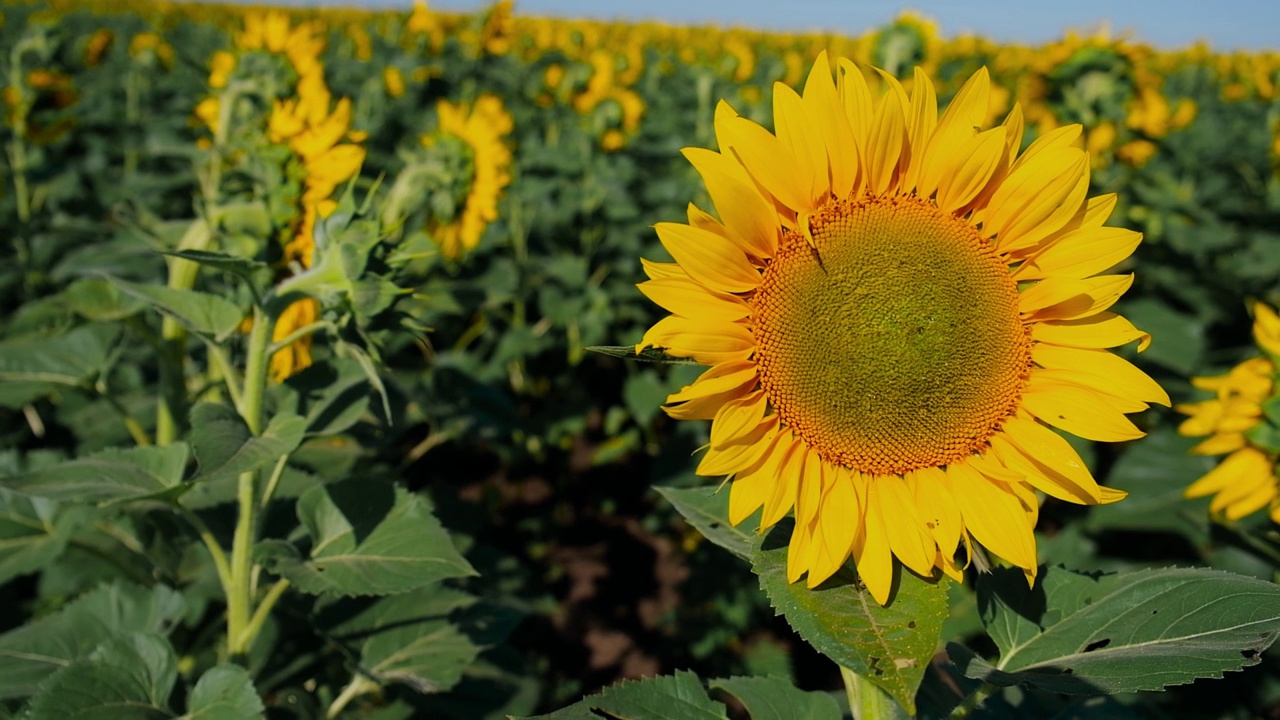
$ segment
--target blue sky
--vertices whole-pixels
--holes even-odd
[[[1051,2],[1044,0],[928,0],[908,4],[859,0],[646,0],[642,2],[611,2],[604,0],[516,0],[516,13],[600,19],[655,19],[671,23],[734,25],[777,30],[829,30],[854,34],[889,21],[906,6],[937,19],[944,37],[973,32],[1004,42],[1040,43],[1060,36],[1065,28],[1095,29],[1107,22],[1116,34],[1128,32],[1136,39],[1162,47],[1181,47],[1203,38],[1220,50],[1253,50],[1280,49],[1280,0],[1072,0]],[[471,0],[431,0],[432,8],[444,10],[472,10],[490,4]],[[383,7],[408,6],[409,0],[345,0],[354,3]]]

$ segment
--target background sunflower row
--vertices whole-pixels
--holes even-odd
[[[294,10],[176,3],[66,2],[3,5],[4,162],[0,218],[16,239],[3,248],[0,295],[13,312],[0,323],[5,340],[63,331],[81,321],[67,309],[68,289],[96,272],[153,282],[164,270],[154,248],[171,244],[209,181],[193,161],[226,123],[216,98],[238,83],[275,83],[262,134],[242,141],[256,152],[228,158],[226,172],[245,203],[225,209],[224,223],[247,240],[266,227],[276,243],[265,252],[279,268],[310,266],[314,225],[333,212],[349,182],[364,191],[383,179],[410,219],[405,245],[422,252],[414,294],[403,303],[428,338],[387,331],[383,353],[397,421],[388,428],[363,424],[308,446],[313,473],[334,480],[376,465],[431,499],[480,575],[467,590],[521,613],[520,625],[457,679],[451,693],[411,701],[461,716],[556,708],[618,678],[693,666],[707,678],[737,673],[789,675],[808,690],[838,687],[836,673],[775,618],[747,569],[729,565],[650,490],[653,485],[696,485],[690,453],[706,441],[704,428],[669,422],[658,409],[664,397],[696,377],[696,368],[626,363],[585,353],[584,346],[633,343],[661,314],[633,288],[643,277],[637,257],[664,258],[651,225],[684,218],[688,198],[706,198],[679,148],[714,145],[711,113],[721,97],[750,119],[768,123],[774,81],[796,86],[822,49],[885,68],[909,83],[916,65],[933,77],[943,104],[979,65],[993,74],[992,119],[1020,103],[1033,137],[1062,124],[1082,122],[1094,165],[1092,193],[1120,193],[1113,222],[1144,232],[1135,282],[1121,311],[1156,339],[1136,361],[1182,402],[1199,399],[1188,378],[1215,374],[1250,354],[1248,299],[1280,300],[1278,54],[1156,49],[1123,39],[1070,35],[1044,46],[1006,46],[975,37],[945,39],[931,22],[913,14],[855,37],[555,20],[522,16],[503,3],[475,15],[438,14],[422,4],[409,11]],[[1041,561],[1104,569],[1195,562],[1271,579],[1278,563],[1263,516],[1219,527],[1182,490],[1213,465],[1185,453],[1196,441],[1177,436],[1178,415],[1153,411],[1142,418],[1150,437],[1129,447],[1079,445],[1100,480],[1130,491],[1131,501],[1088,511],[1048,502],[1041,516]],[[159,380],[143,358],[127,356],[110,370],[111,399],[71,390],[47,397],[0,396],[0,429],[17,468],[44,456],[79,456],[129,439],[126,424],[90,420],[124,411],[153,433],[146,410]],[[84,547],[71,550],[65,569],[4,585],[5,627],[43,616],[109,575]],[[1258,714],[1276,702],[1280,672],[1272,661],[1230,693],[1237,702],[1225,711],[1197,688],[1136,702],[1219,716]],[[271,367],[277,382],[334,359],[333,347],[299,336]],[[314,323],[317,309],[301,301],[280,321],[277,341]],[[957,598],[953,633],[980,633],[974,599]],[[263,692],[307,694],[301,677],[284,674]]]

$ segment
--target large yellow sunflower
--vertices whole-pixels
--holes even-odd
[[[863,582],[880,603],[889,601],[896,559],[918,574],[961,574],[954,558],[960,544],[977,542],[1035,578],[1037,492],[1080,504],[1113,503],[1125,494],[1098,485],[1078,455],[1051,426],[1096,441],[1125,441],[1143,435],[1124,415],[1169,402],[1165,391],[1138,369],[1106,349],[1150,337],[1107,309],[1132,284],[1131,275],[1097,275],[1128,257],[1141,240],[1137,232],[1103,226],[1117,199],[1112,195],[1088,199],[1089,163],[1076,125],[1045,134],[1019,155],[1024,122],[1017,106],[1001,126],[984,130],[991,82],[985,68],[970,78],[940,117],[931,81],[918,69],[909,95],[895,78],[879,73],[886,91],[877,100],[858,66],[840,58],[834,82],[825,52],[809,73],[802,95],[779,83],[774,90],[775,135],[720,104],[713,122],[720,151],[692,148],[683,151],[702,177],[719,218],[690,204],[687,224],[659,223],[655,230],[675,263],[644,262],[649,280],[638,287],[671,314],[647,331],[637,350],[650,346],[711,366],[698,380],[668,398],[667,413],[679,419],[711,419],[710,444],[696,471],[705,476],[731,476],[730,514],[735,525],[763,507],[762,530],[795,510],[787,573],[793,582],[807,573],[810,588],[829,578],[852,554]]]
[[[1183,436],[1210,436],[1192,449],[1192,453],[1208,455],[1229,454],[1219,465],[1187,488],[1184,495],[1190,498],[1214,495],[1210,505],[1211,515],[1227,520],[1240,519],[1269,505],[1271,519],[1280,524],[1280,500],[1275,473],[1276,449],[1264,447],[1262,442],[1274,433],[1259,435],[1257,431],[1267,429],[1262,405],[1274,396],[1276,367],[1272,358],[1280,356],[1280,317],[1267,305],[1255,303],[1253,334],[1258,345],[1268,356],[1247,359],[1222,376],[1192,378],[1193,386],[1216,393],[1216,398],[1177,406],[1178,411],[1191,416],[1178,427]]]

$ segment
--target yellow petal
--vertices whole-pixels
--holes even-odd
[[[807,200],[807,206],[794,208],[799,212],[811,211],[830,190],[826,151],[820,129],[806,111],[805,104],[799,94],[786,84],[778,82],[774,84],[773,98],[774,122],[778,138],[789,148],[797,164],[797,171],[806,184],[802,187]]]
[[[1156,382],[1128,361],[1106,350],[1071,348],[1048,344],[1035,344],[1032,349],[1032,359],[1043,368],[1061,370],[1072,375],[1071,381],[1119,398],[1170,406],[1169,396]]]
[[[963,526],[959,509],[953,497],[944,471],[940,468],[928,467],[909,473],[907,478],[912,490],[917,513],[924,522],[926,528],[931,534],[940,552],[941,556],[949,560],[954,556],[962,534]]]
[[[804,462],[811,451],[803,441],[797,438],[791,432],[779,433],[783,440],[772,452],[779,453],[782,457],[774,475],[774,483],[773,490],[765,504],[760,528],[761,532],[771,527],[784,517],[794,506]],[[792,441],[787,444],[783,436],[790,437]]]
[[[797,526],[810,526],[817,517],[824,493],[824,481],[828,486],[835,473],[834,467],[826,465],[815,453],[810,453],[806,458],[798,486],[795,510]],[[824,479],[828,473],[832,476]]]
[[[891,593],[893,582],[893,557],[890,549],[885,522],[880,513],[876,510],[879,506],[875,497],[874,481],[866,484],[866,499],[864,521],[856,532],[852,550],[859,575],[864,585],[875,600],[882,605],[887,604]]]
[[[1215,434],[1187,451],[1192,454],[1205,455],[1218,455],[1231,453],[1245,446],[1246,440],[1243,432],[1229,432]]]
[[[1185,489],[1184,496],[1188,498],[1195,498],[1219,492],[1238,483],[1254,481],[1260,477],[1271,477],[1273,470],[1272,464],[1265,453],[1251,446],[1247,446],[1229,455],[1216,467]]]
[[[899,162],[906,142],[905,120],[902,105],[890,95],[881,101],[876,111],[869,137],[869,144],[864,158],[870,191],[874,194],[883,194],[895,188]]]
[[[946,472],[954,490],[954,496],[960,509],[965,527],[984,547],[1017,566],[1025,569],[1035,567],[1037,562],[1034,536],[1021,503],[1006,483],[985,477],[965,463],[948,466]]]
[[[1043,152],[1032,162],[1015,167],[992,196],[984,226],[985,232],[995,236],[998,250],[1005,252],[1033,245],[1064,226],[1083,205],[1088,188],[1089,168],[1087,153],[1073,148],[1062,148]]]
[[[1253,329],[1254,336],[1259,346],[1272,355],[1280,356],[1280,316],[1268,306],[1261,302],[1255,302],[1253,306],[1255,318]]]
[[[793,583],[799,580],[811,567],[810,559],[813,554],[815,523],[805,524],[798,523],[793,531],[789,541],[787,563],[787,573],[788,583]]]
[[[913,71],[913,85],[910,100],[910,109],[907,116],[908,139],[911,150],[903,185],[904,189],[916,188],[926,161],[926,150],[938,124],[936,93],[931,80],[921,67],[916,66]],[[929,197],[936,186],[936,180],[932,185],[920,188],[918,194],[922,197]]]
[[[1023,263],[1014,274],[1015,280],[1024,281],[1052,277],[1082,279],[1111,268],[1131,255],[1143,238],[1141,233],[1121,228],[1104,227],[1100,228],[1083,228],[1064,235],[1033,258]]]
[[[1138,352],[1144,351],[1151,343],[1151,335],[1140,330],[1123,317],[1110,312],[1103,312],[1083,319],[1039,322],[1031,325],[1031,336],[1033,340],[1062,346],[1099,349],[1117,347],[1135,340],[1139,341]]]
[[[1025,318],[1032,321],[1051,320],[1068,320],[1084,318],[1106,310],[1117,301],[1132,284],[1133,278],[1132,274],[1103,276],[1078,280],[1052,277],[1038,282],[1019,294],[1019,307]]]
[[[892,552],[905,565],[920,575],[927,577],[932,574],[938,546],[927,533],[924,522],[916,515],[912,494],[903,477],[896,475],[875,477],[870,483],[877,491],[871,496],[878,505],[881,516],[884,520],[887,535]]]
[[[808,586],[813,588],[841,569],[851,552],[857,528],[861,523],[863,513],[847,469],[843,468],[828,467],[824,472],[829,473],[824,484],[826,490],[814,530],[813,545],[810,552],[813,559],[809,567]]]
[[[867,152],[869,135],[874,112],[874,103],[864,75],[854,63],[846,58],[838,58],[837,63],[837,90],[841,98],[846,116],[858,147],[863,152]]]
[[[814,62],[804,87],[803,98],[806,113],[819,128],[824,142],[832,194],[837,198],[846,198],[860,187],[861,164],[857,142],[832,77],[825,49]]]
[[[729,322],[747,318],[751,308],[738,297],[725,293],[716,292],[689,278],[668,278],[657,280],[651,280],[638,284],[637,288],[654,303],[674,314],[691,319],[714,320]]]
[[[736,360],[746,360],[755,350],[754,338],[749,329],[738,323],[730,323],[693,320],[677,316],[670,316],[658,322],[647,331],[637,346],[637,352],[647,347],[659,347],[674,357],[690,358],[701,364],[709,365]]]
[[[760,284],[760,274],[751,264],[740,248],[727,239],[713,233],[683,224],[665,222],[656,224],[655,228],[662,244],[681,267],[695,280],[712,289],[731,293],[753,291]]]
[[[1097,484],[1084,462],[1066,440],[1044,426],[1029,418],[1015,416],[1004,420],[1001,436],[1034,465],[1051,483],[1060,475],[1064,480],[1062,491],[1052,492],[1044,490],[1049,494],[1078,503],[1085,498],[1097,503],[1098,497]],[[1009,459],[1002,455],[1007,465]]]
[[[677,263],[656,262],[641,258],[642,269],[647,277],[654,280],[668,278],[689,278],[688,273],[683,270]]]
[[[924,155],[918,191],[921,196],[927,197],[943,184],[944,179],[961,161],[960,152],[979,131],[989,115],[990,76],[986,68],[982,67],[967,80],[938,121],[935,129],[927,142],[927,148],[920,148]]]
[[[794,435],[788,430],[782,430],[775,435],[758,461],[750,467],[736,474],[731,486],[729,517],[731,524],[737,525],[765,504],[773,494],[779,482],[778,472],[783,462],[795,443]]]
[[[754,388],[758,380],[756,364],[745,360],[718,364],[705,371],[697,380],[667,397],[664,409],[669,415],[678,419],[712,419],[721,405],[744,394],[750,388]]]
[[[1121,442],[1139,438],[1145,435],[1103,396],[1075,384],[1047,379],[1042,375],[1033,373],[1024,387],[1021,403],[1025,409],[1045,423],[1086,439],[1102,442]]]
[[[755,426],[744,429],[739,435],[733,437],[733,442],[719,447],[709,447],[695,471],[697,475],[707,477],[715,477],[733,474],[754,466],[761,459],[780,429],[777,416],[773,414]]]
[[[710,448],[719,450],[730,444],[741,444],[741,438],[762,424],[768,404],[768,399],[762,391],[756,391],[726,403],[717,413],[712,424],[710,435]]]
[[[973,201],[986,186],[1005,157],[1005,131],[1000,127],[979,134],[966,142],[960,153],[961,158],[958,166],[939,179],[936,200],[939,208],[945,213],[954,213]]]
[[[811,210],[810,178],[803,174],[792,151],[784,142],[755,123],[740,117],[725,119],[718,131],[722,152],[731,153],[747,170],[755,181],[782,204],[794,211],[802,212]]]
[[[702,177],[716,210],[730,234],[730,239],[735,240],[744,251],[762,259],[772,258],[776,251],[779,231],[778,220],[771,203],[758,193],[754,185],[734,176],[731,168],[742,168],[736,161],[712,151],[698,148],[687,148],[682,152]]]

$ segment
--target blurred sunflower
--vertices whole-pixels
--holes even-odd
[[[1166,393],[1140,370],[1106,349],[1150,337],[1107,309],[1131,285],[1132,275],[1097,275],[1127,258],[1141,240],[1137,232],[1102,226],[1117,202],[1113,194],[1088,200],[1089,158],[1079,147],[1079,125],[1048,132],[1018,155],[1024,127],[1018,106],[999,127],[983,130],[991,84],[985,68],[973,75],[939,117],[933,83],[917,69],[910,96],[893,76],[880,72],[887,92],[875,100],[859,67],[841,57],[835,83],[823,52],[799,95],[782,83],[774,87],[774,135],[720,103],[713,122],[720,152],[694,148],[683,151],[703,179],[719,218],[690,204],[687,224],[659,223],[655,230],[675,263],[644,262],[649,280],[638,287],[672,315],[653,325],[639,344],[712,366],[696,381],[668,398],[667,413],[679,419],[712,419],[709,448],[697,470],[703,476],[731,475],[730,516],[735,525],[762,507],[762,531],[795,510],[788,562],[788,579],[818,586],[853,556],[862,580],[879,603],[890,600],[895,558],[921,576],[940,570],[959,579],[956,550],[975,541],[1034,577],[1037,561],[1033,529],[1039,512],[1036,491],[1081,505],[1114,502],[1126,494],[1098,485],[1075,450],[1051,426],[1095,441],[1123,441],[1143,435],[1124,415],[1169,402]]]
[[[1196,454],[1212,455],[1229,454],[1219,465],[1187,488],[1184,494],[1189,498],[1215,495],[1210,505],[1210,514],[1225,520],[1238,520],[1269,505],[1271,520],[1280,523],[1280,500],[1275,473],[1277,430],[1267,421],[1263,408],[1275,391],[1275,357],[1280,357],[1280,317],[1267,305],[1255,303],[1253,332],[1256,343],[1267,355],[1246,360],[1221,376],[1192,378],[1195,387],[1216,393],[1216,398],[1194,403],[1178,405],[1175,409],[1190,416],[1178,429],[1185,436],[1210,436],[1190,451]]]
[[[466,195],[451,221],[433,224],[430,230],[445,257],[456,258],[476,247],[487,225],[498,218],[497,202],[503,190],[511,181],[509,169],[513,155],[503,140],[513,129],[512,120],[497,96],[485,94],[479,97],[472,108],[464,104],[456,105],[445,100],[438,102],[439,127],[436,134],[423,136],[420,141],[428,147],[445,137],[452,137],[464,143],[471,152],[472,178]]]

